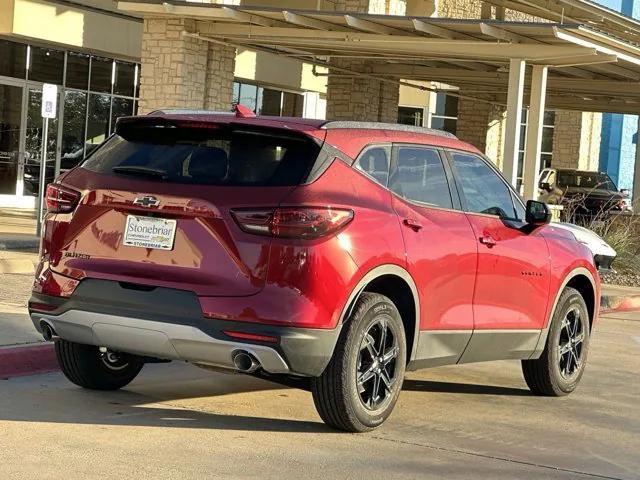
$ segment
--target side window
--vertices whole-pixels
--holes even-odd
[[[470,212],[498,215],[502,218],[516,218],[517,216],[515,212],[510,190],[501,178],[479,157],[474,155],[452,152],[452,159],[457,173],[457,177],[460,184]]]
[[[366,173],[372,177],[379,183],[384,186],[387,186],[389,171],[389,157],[388,153],[389,149],[387,147],[377,146],[366,149],[358,158],[354,166],[358,169]]]
[[[443,165],[437,150],[431,148],[407,146],[399,146],[396,164],[391,175],[389,188],[403,198],[425,204],[452,209],[452,200]]]

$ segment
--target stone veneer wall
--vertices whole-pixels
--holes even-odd
[[[139,112],[143,114],[157,109],[168,108],[216,109],[229,110],[231,106],[233,76],[235,60],[235,49],[181,35],[183,31],[194,31],[196,21],[188,19],[170,18],[145,18],[143,28],[140,91]]]
[[[355,76],[345,72],[336,70],[329,73],[327,85],[327,119],[334,120],[347,120],[397,122],[397,117],[399,94],[399,85],[370,78]],[[336,3],[336,10],[341,11],[376,13],[384,14],[388,12],[396,14],[404,13],[407,3],[403,0],[341,0]],[[368,61],[358,60],[335,59],[332,63],[339,67],[365,74],[371,72],[371,65]]]
[[[602,113],[558,110],[555,113],[555,121],[552,166],[559,168],[571,168],[583,170],[597,170],[599,165],[599,157],[602,121]]]

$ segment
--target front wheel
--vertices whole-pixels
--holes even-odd
[[[109,351],[101,351],[98,347],[94,346],[75,343],[60,339],[55,341],[55,349],[58,362],[64,375],[73,383],[83,388],[97,390],[117,390],[127,385],[136,378],[145,363],[138,357],[128,354]]]
[[[590,325],[588,309],[582,295],[575,289],[568,287],[562,292],[559,300],[550,326],[544,351],[538,360],[522,360],[522,370],[526,382],[532,392],[539,395],[552,396],[564,396],[574,391],[581,379],[586,365],[590,334]]]
[[[330,363],[320,377],[312,379],[312,392],[316,408],[324,422],[334,428],[351,432],[362,432],[370,430],[382,424],[390,415],[401,391],[406,365],[406,343],[404,327],[399,313],[393,302],[383,295],[365,292],[358,299],[352,314],[343,328]]]

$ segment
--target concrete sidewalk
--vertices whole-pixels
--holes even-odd
[[[33,212],[29,211],[12,209],[13,210],[0,209],[0,274],[16,273],[33,274],[37,259],[37,253],[39,246],[39,239],[35,234],[36,224]]]

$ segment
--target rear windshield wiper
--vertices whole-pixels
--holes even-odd
[[[168,179],[169,177],[168,173],[164,170],[147,167],[139,166],[116,166],[112,168],[113,172],[121,174],[145,176],[158,178],[162,180]]]

